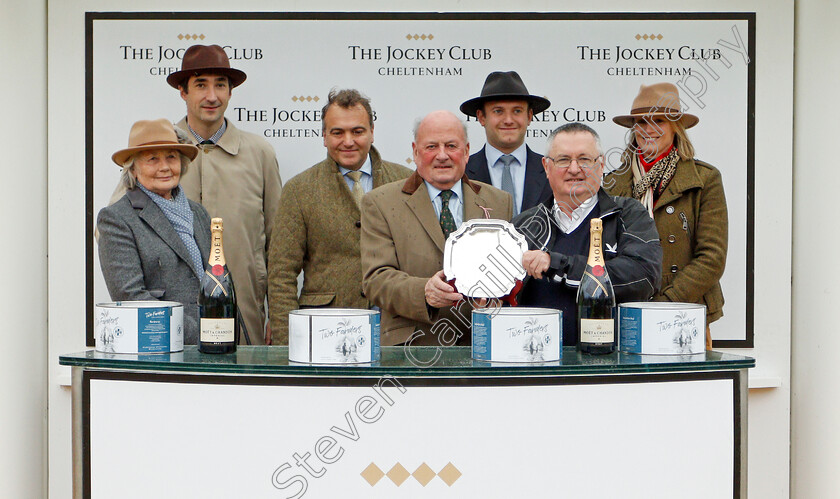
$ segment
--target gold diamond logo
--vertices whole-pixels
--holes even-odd
[[[298,99],[296,96],[293,96],[292,99],[295,103]]]
[[[658,40],[660,40],[664,37],[660,34],[658,34],[657,37]]]
[[[385,474],[373,463],[372,463],[359,474],[373,487]]]
[[[206,36],[202,34],[198,37],[203,40],[205,37]]]
[[[410,475],[408,471],[398,462],[389,470],[386,474],[391,481],[399,487]]]
[[[410,164],[414,161],[410,157],[406,159],[406,163],[409,164]]]
[[[638,40],[642,39],[641,38],[641,35],[638,34],[634,37]]]
[[[183,34],[179,34],[178,37],[178,39],[183,40],[184,37]]]
[[[462,475],[460,471],[450,462],[437,474],[447,485],[451,487]]]
[[[646,33],[643,37],[643,39],[647,40],[649,37]]]
[[[411,474],[421,485],[425,487],[436,475],[434,471],[425,463],[423,463]]]
[[[411,41],[410,40],[412,39],[412,35],[411,34],[407,34],[406,36],[407,40]]]
[[[650,35],[649,36],[650,39],[654,39],[655,37],[656,36],[652,34]]]
[[[434,39],[433,38],[433,35],[430,34],[426,37],[430,40]]]

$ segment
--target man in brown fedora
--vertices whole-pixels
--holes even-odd
[[[542,164],[542,156],[525,146],[525,134],[534,114],[545,111],[551,104],[547,99],[529,94],[520,76],[515,71],[491,73],[486,79],[480,95],[463,103],[459,109],[466,115],[476,117],[485,130],[487,142],[484,148],[470,157],[466,169],[469,178],[490,184],[511,194],[514,200],[514,215],[535,206],[552,195]]]
[[[237,129],[224,115],[233,89],[245,81],[246,73],[230,67],[228,56],[219,45],[193,45],[184,52],[181,70],[167,76],[167,83],[178,90],[186,104],[187,114],[176,126],[188,131],[191,140],[201,150],[180,184],[189,198],[202,204],[212,217],[224,218],[227,262],[236,286],[237,300],[248,335],[242,335],[242,343],[261,344],[265,342],[265,304],[267,289],[267,258],[273,218],[279,204],[281,183],[274,149],[262,137]]]

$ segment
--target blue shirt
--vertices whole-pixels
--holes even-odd
[[[524,143],[511,153],[514,158],[510,165],[510,169],[514,188],[514,198],[513,202],[514,210],[514,215],[519,214],[523,197],[527,158],[527,148]],[[485,145],[485,152],[491,183],[495,188],[502,189],[502,177],[504,166],[500,159],[504,153],[492,147],[489,143]]]
[[[223,119],[223,122],[220,128],[209,138],[205,139],[192,129],[188,122],[187,125],[190,132],[199,144],[201,144],[208,141],[215,145],[220,139],[226,130],[226,119]]]
[[[450,188],[453,193],[449,200],[448,206],[452,214],[457,229],[463,222],[463,209],[462,182],[458,181],[455,185]],[[441,190],[434,187],[431,184],[424,180],[426,186],[431,200],[436,212],[437,216],[439,220],[442,207],[442,200],[440,196]]]
[[[366,160],[359,170],[362,174],[360,181],[364,191],[366,193],[373,189],[372,169],[372,165],[369,154]],[[354,171],[339,165],[339,170],[344,177],[346,183],[351,192],[353,192],[354,180],[347,175],[349,172]]]

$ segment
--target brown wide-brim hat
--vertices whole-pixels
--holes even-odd
[[[530,108],[535,114],[547,110],[551,102],[546,98],[533,95],[529,93],[520,76],[514,71],[508,72],[494,72],[487,76],[479,97],[468,100],[461,104],[460,109],[465,115],[476,117],[476,111],[482,107],[486,101],[497,100],[524,100],[528,102]]]
[[[678,89],[675,84],[662,82],[650,85],[641,85],[639,92],[632,104],[630,114],[617,116],[613,118],[614,123],[631,129],[636,121],[645,117],[663,116],[672,121],[680,121],[686,129],[693,127],[699,122],[699,118],[694,115],[682,112]]]
[[[208,73],[226,75],[229,79],[231,88],[236,87],[245,81],[247,75],[242,71],[231,68],[228,56],[219,45],[193,45],[186,50],[183,56],[181,70],[168,75],[166,80],[169,85],[176,89],[185,84],[184,80],[191,76]]]
[[[192,160],[196,157],[199,151],[197,147],[191,144],[183,144],[178,142],[178,138],[172,123],[165,119],[145,121],[145,120],[138,121],[132,125],[127,148],[119,150],[112,155],[112,160],[121,168],[131,156],[141,151],[156,149],[176,149]]]

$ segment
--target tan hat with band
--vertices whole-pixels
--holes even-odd
[[[178,142],[178,138],[172,123],[165,119],[138,121],[132,125],[129,137],[128,147],[115,152],[112,156],[112,160],[118,165],[122,167],[128,158],[140,151],[156,149],[175,149],[182,153],[192,161],[198,153],[198,148],[191,144],[183,144]]]
[[[634,101],[629,115],[621,115],[613,118],[614,122],[630,129],[636,121],[645,117],[664,116],[673,121],[680,120],[686,129],[693,127],[699,122],[699,118],[694,115],[682,112],[678,89],[675,84],[662,82],[650,85],[642,85]]]

